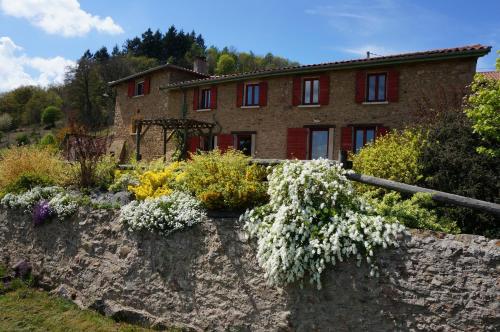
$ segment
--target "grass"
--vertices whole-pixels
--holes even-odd
[[[152,330],[124,323],[118,323],[111,319],[90,310],[81,310],[73,303],[65,299],[50,295],[48,293],[30,288],[25,286],[6,293],[0,296],[0,331],[76,331],[148,331]]]

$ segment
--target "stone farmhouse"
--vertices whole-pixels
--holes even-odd
[[[255,158],[283,159],[287,158],[310,159],[318,158],[341,159],[394,128],[400,129],[416,120],[420,101],[435,101],[447,94],[464,94],[476,71],[476,60],[490,52],[491,47],[480,45],[468,46],[411,53],[257,71],[240,74],[208,76],[204,59],[196,59],[193,70],[167,64],[111,82],[110,85],[116,88],[115,127],[115,146],[119,146],[120,154],[132,155],[135,151],[138,132],[135,125],[136,120],[175,118],[185,118],[217,124],[212,135],[190,135],[187,140],[188,151],[205,150],[215,146],[224,151],[230,147],[241,150]],[[140,135],[141,157],[148,159],[162,156],[164,135],[160,127],[151,127]],[[176,148],[170,141],[165,149],[168,155]]]

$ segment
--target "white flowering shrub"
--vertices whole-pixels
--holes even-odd
[[[268,281],[272,284],[286,284],[301,280],[308,274],[310,281],[321,288],[320,276],[328,265],[333,265],[352,257],[357,260],[358,266],[364,259],[371,267],[371,275],[378,274],[373,258],[374,250],[379,247],[385,248],[397,245],[396,236],[399,232],[404,232],[404,227],[398,223],[387,223],[382,217],[373,215],[373,209],[356,195],[350,182],[345,176],[346,172],[337,164],[333,164],[327,160],[321,159],[307,162],[287,161],[275,168],[269,178],[268,193],[270,197],[269,203],[246,212],[241,218],[251,236],[256,238],[258,243],[258,261],[265,271]]]
[[[57,194],[63,191],[62,187],[52,186],[50,187],[36,187],[30,190],[20,194],[7,193],[0,202],[2,206],[13,209],[21,209],[27,212],[31,212],[31,210],[36,204],[42,200],[47,200],[52,198]]]
[[[192,225],[201,221],[205,216],[200,201],[186,193],[178,191],[174,191],[171,195],[154,198],[148,198],[142,201],[133,201],[121,208],[120,217],[121,221],[132,231],[140,231],[144,230],[159,233],[165,235]]]
[[[2,206],[13,209],[21,209],[28,213],[34,212],[34,220],[47,219],[54,216],[60,219],[64,219],[75,213],[78,208],[78,196],[68,194],[63,188],[55,186],[50,187],[36,187],[30,190],[20,194],[15,194],[9,193],[4,196],[0,202]],[[42,223],[43,220],[38,221]]]

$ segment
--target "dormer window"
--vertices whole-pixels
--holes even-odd
[[[142,81],[136,81],[135,88],[135,96],[140,96],[144,95],[144,80],[140,80]]]

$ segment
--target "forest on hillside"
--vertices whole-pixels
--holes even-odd
[[[0,95],[0,133],[10,131],[22,126],[32,126],[41,124],[44,111],[50,106],[62,110],[56,118],[64,117],[72,122],[79,123],[90,128],[98,128],[112,125],[114,106],[114,90],[108,87],[108,82],[166,63],[192,68],[194,58],[200,56],[207,58],[209,74],[226,74],[276,68],[299,64],[285,58],[268,53],[262,57],[251,52],[240,52],[232,47],[218,48],[214,46],[207,47],[203,36],[193,31],[189,33],[177,29],[172,24],[166,32],[147,30],[140,36],[126,40],[120,48],[117,44],[111,51],[104,47],[94,51],[86,50],[77,62],[76,66],[67,70],[64,84],[45,88],[33,86],[23,86]]]

